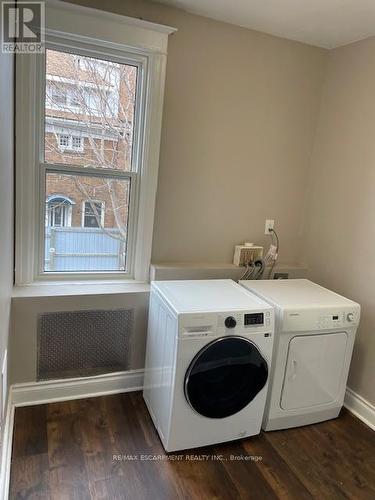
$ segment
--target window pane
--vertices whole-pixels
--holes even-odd
[[[45,271],[117,271],[126,270],[127,248],[128,211],[130,188],[130,179],[113,179],[105,177],[94,177],[53,173],[47,173],[46,178],[45,252],[44,267]]]
[[[45,129],[45,162],[50,163],[62,163],[76,165],[81,167],[108,168],[130,171],[132,167],[132,155],[137,73],[137,68],[131,65],[118,63],[46,49]]]

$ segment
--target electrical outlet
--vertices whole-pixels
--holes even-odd
[[[276,280],[283,279],[288,279],[289,277],[289,273],[285,272],[275,272],[273,276],[273,279],[278,279]]]
[[[266,235],[270,234],[270,229],[271,231],[274,227],[274,220],[268,219],[265,222],[265,233]]]

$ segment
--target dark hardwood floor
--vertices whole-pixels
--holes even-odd
[[[36,406],[16,408],[11,474],[10,499],[129,499],[133,500],[204,499],[331,499],[375,499],[375,433],[345,410],[338,419],[315,425],[283,431],[263,433],[260,437],[194,450],[184,454],[174,453],[167,459],[139,392]]]

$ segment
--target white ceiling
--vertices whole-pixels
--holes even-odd
[[[325,48],[333,48],[375,35],[375,0],[158,0],[159,2],[181,8],[189,12],[286,38]]]

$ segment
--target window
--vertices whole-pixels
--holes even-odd
[[[84,88],[84,82],[81,84],[82,88],[79,92],[77,89],[76,82],[70,78],[63,77],[59,78],[56,74],[46,74],[46,108],[64,111],[68,111],[74,109],[75,112],[79,111],[87,105],[86,100],[86,96]],[[66,71],[66,67],[62,66],[60,69],[60,73],[68,74]],[[57,72],[57,68],[53,71]]]
[[[74,202],[65,196],[60,196],[56,195],[48,198],[46,204],[46,222],[47,226],[52,227],[63,227],[70,226],[71,222],[72,206]]]
[[[92,58],[80,54],[80,61],[85,61],[86,70],[84,75],[78,70],[74,55],[60,50],[46,49],[45,75],[47,79],[53,77],[55,82],[64,82],[68,77],[75,81],[75,88],[70,88],[70,96],[74,94],[78,99],[83,87],[90,86],[89,94],[84,90],[85,97],[89,96],[90,105],[81,107],[78,116],[75,109],[69,107],[72,102],[70,97],[62,117],[60,111],[49,108],[47,91],[45,101],[45,121],[44,154],[46,173],[46,194],[47,199],[55,189],[82,202],[73,208],[71,229],[53,240],[53,247],[55,256],[53,272],[68,270],[72,272],[86,270],[90,264],[93,271],[120,271],[127,267],[128,239],[129,203],[135,178],[129,177],[129,172],[135,172],[137,167],[132,154],[134,143],[120,133],[126,123],[136,121],[137,82],[139,67],[132,64],[123,63],[114,65],[109,61],[102,59],[96,64],[92,63]],[[104,87],[102,73],[98,73],[97,68],[105,68],[106,79],[112,83],[120,97],[120,106],[115,111],[108,100],[111,94]],[[73,132],[69,134],[58,133],[59,148],[54,147],[55,130],[68,128]],[[61,269],[57,256],[61,253],[72,255],[70,259],[61,260]],[[82,223],[76,211],[80,205],[83,206]],[[78,133],[85,133],[87,146],[84,151],[82,138]],[[83,153],[66,158],[66,151]],[[48,250],[49,232],[45,231],[45,246]],[[46,258],[44,272],[51,271]],[[106,219],[104,217],[104,204],[108,207]],[[108,109],[111,109],[111,121],[108,120]],[[90,239],[87,234],[91,229],[93,234]],[[90,171],[90,175],[83,175],[83,171]],[[67,158],[69,163],[69,174],[66,166]],[[103,201],[97,201],[98,194]],[[82,226],[88,230],[83,233]],[[115,71],[115,77],[110,76]],[[51,172],[49,166],[54,166]]]
[[[75,150],[80,150],[82,149],[83,139],[80,137],[76,136],[72,136],[72,149]]]
[[[79,92],[73,90],[72,89],[68,95],[68,106],[67,106],[69,109],[69,105],[73,108],[80,108],[84,107],[84,103],[82,103],[81,97]]]
[[[103,115],[110,118],[116,114],[120,105],[120,97],[119,90],[120,86],[121,68],[119,65],[114,66],[110,64],[111,72],[107,71],[103,74],[103,64],[89,64],[83,75],[74,62],[74,57],[67,53],[68,61],[61,62],[60,73],[65,75],[60,76],[56,74],[46,74],[46,108],[71,113],[76,113],[89,114],[93,116],[99,117]],[[68,63],[74,71],[67,72]],[[50,71],[59,72],[55,67]],[[90,58],[80,58],[83,61]]]
[[[66,106],[67,102],[67,93],[66,89],[62,89],[55,86],[55,85],[51,85],[49,89],[49,98],[52,104],[56,105],[57,107]]]
[[[60,134],[59,137],[59,145],[61,148],[65,148],[69,147],[69,135]]]
[[[83,151],[83,146],[84,142],[82,137],[73,135],[62,134],[58,134],[58,145],[60,150],[81,151]]]
[[[17,100],[17,204],[16,283],[29,283],[36,279],[60,279],[111,277],[147,280],[151,251],[153,216],[156,190],[167,39],[171,29],[141,21],[135,21],[113,14],[103,16],[95,10],[69,4],[47,3],[46,50],[43,56],[26,55],[17,61],[17,92],[21,98]],[[36,159],[31,169],[30,157]]]
[[[85,201],[83,209],[83,227],[87,227],[91,228],[96,227],[96,228],[100,227],[104,225],[104,214],[105,216],[104,207],[104,203],[95,201]]]

